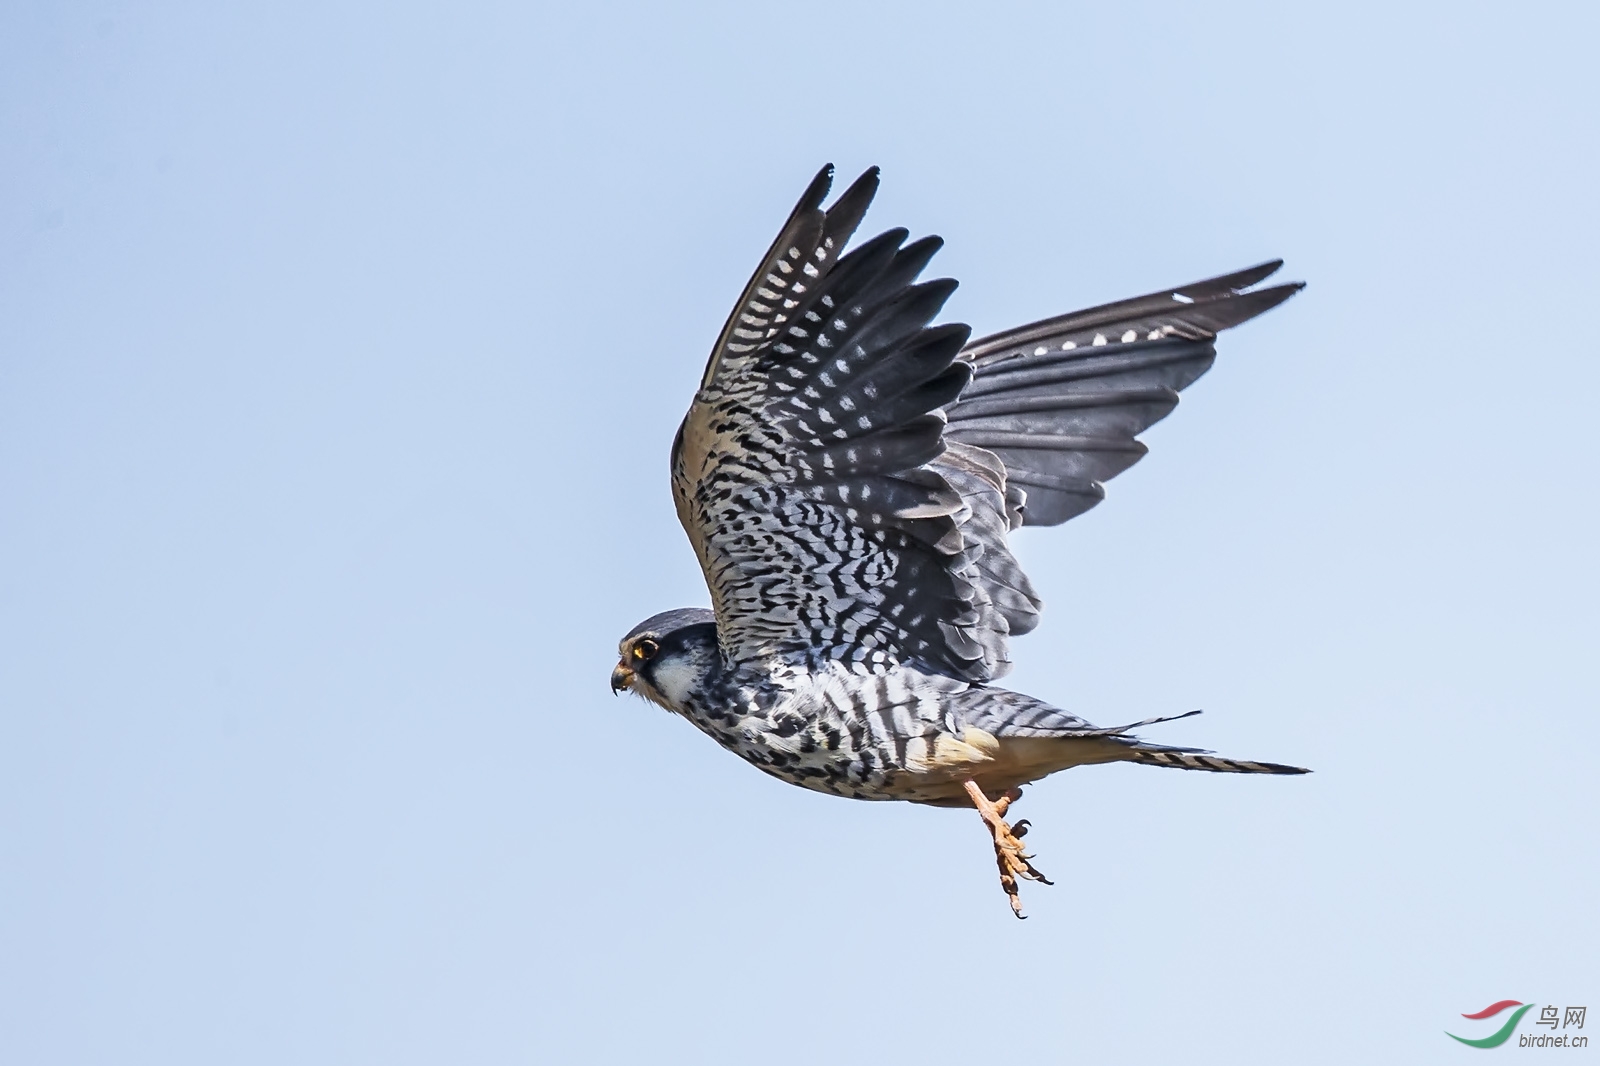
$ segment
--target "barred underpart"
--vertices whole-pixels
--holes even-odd
[[[1169,717],[1104,729],[1037,699],[990,686],[1010,668],[1009,638],[1037,627],[1043,603],[1007,544],[1020,525],[1057,525],[1099,503],[1107,482],[1146,454],[1138,435],[1174,410],[1180,392],[1211,368],[1217,334],[1284,302],[1301,284],[1253,288],[1280,268],[1277,262],[1035,323],[971,342],[967,325],[935,322],[957,283],[918,280],[942,242],[892,229],[845,251],[877,188],[877,170],[869,170],[825,210],[833,170],[825,167],[812,182],[747,285],[717,340],[670,455],[675,504],[707,578],[714,612],[671,612],[646,622],[624,640],[624,675],[631,642],[649,639],[655,659],[640,667],[640,692],[686,717],[748,762],[804,787],[858,798],[963,803],[962,780],[1003,789],[1073,765],[1115,761],[1233,773],[1304,773],[1303,769],[1145,742],[1131,732]]]
[[[760,676],[743,669],[726,670],[716,652],[714,627],[701,624],[706,653],[684,650],[703,671],[682,699],[668,704],[733,753],[775,777],[808,789],[857,799],[900,800],[945,805],[964,803],[963,781],[974,777],[1003,790],[1073,766],[1122,761],[1200,770],[1249,773],[1305,773],[1301,768],[1223,758],[1202,750],[1149,743],[1132,731],[1195,715],[1198,711],[1101,728],[1078,716],[1021,693],[965,682],[909,667],[871,674],[835,661],[810,670]],[[1018,746],[1033,745],[1019,758]]]

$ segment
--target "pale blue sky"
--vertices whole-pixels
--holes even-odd
[[[1596,682],[1597,123],[1594,5],[801,5],[645,6],[8,3],[0,13],[0,1061],[23,1064],[983,1062],[1452,1062],[1476,1055],[1440,1032],[1497,998],[1600,1007]],[[1050,605],[1008,683],[1106,724],[1205,707],[1152,737],[1316,768],[1308,779],[1262,779],[1101,766],[1050,778],[1019,807],[1053,888],[1027,886],[1028,923],[1011,919],[975,814],[827,799],[768,780],[660,710],[607,691],[616,639],[643,616],[707,598],[668,499],[665,451],[729,305],[805,181],[829,159],[848,177],[876,162],[885,184],[863,232],[901,225],[948,239],[933,271],[963,280],[948,312],[982,332],[1282,256],[1307,292],[1225,338],[1220,359],[1092,514],[1020,537],[1020,551]]]

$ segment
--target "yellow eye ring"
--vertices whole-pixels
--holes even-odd
[[[647,638],[637,643],[633,649],[632,656],[641,662],[652,660],[660,651],[659,645],[656,641]]]

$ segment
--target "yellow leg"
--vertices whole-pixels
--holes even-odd
[[[1020,840],[1026,833],[1029,824],[1024,820],[1012,827],[1002,818],[1010,805],[1022,796],[1019,788],[1010,789],[995,801],[990,801],[974,781],[968,780],[963,784],[984,822],[991,828],[1001,883],[1016,917],[1023,919],[1017,882],[1019,876],[1047,884],[1052,883],[1030,863],[1031,856],[1024,852]]]

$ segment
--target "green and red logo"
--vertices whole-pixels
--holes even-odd
[[[1535,1020],[1533,1032],[1523,1034],[1518,1041],[1518,1047],[1539,1047],[1587,1048],[1588,1036],[1578,1031],[1585,1027],[1587,1006],[1566,1006],[1564,1010],[1553,1003],[1543,1007]],[[1481,1020],[1491,1018],[1511,1009],[1516,1008],[1498,1029],[1488,1036],[1472,1039],[1447,1032],[1448,1036],[1461,1043],[1476,1048],[1494,1048],[1506,1044],[1522,1019],[1535,1005],[1509,999],[1498,1001],[1478,1012],[1461,1015],[1468,1020]],[[1542,1026],[1550,1028],[1548,1034],[1537,1031]]]
[[[1486,1037],[1475,1039],[1470,1039],[1446,1032],[1449,1036],[1463,1044],[1479,1048],[1495,1048],[1507,1042],[1525,1013],[1530,1010],[1533,1004],[1524,1004],[1517,1000],[1506,999],[1494,1003],[1477,1012],[1462,1015],[1465,1019],[1474,1020],[1488,1019],[1512,1007],[1518,1008],[1497,1031]]]

